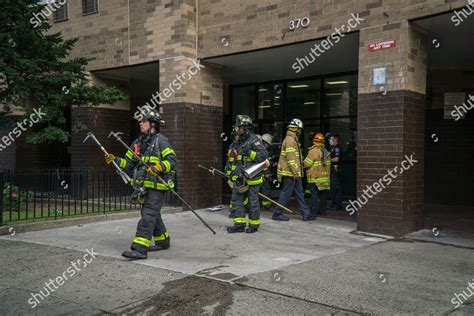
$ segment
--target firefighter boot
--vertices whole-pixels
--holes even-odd
[[[227,227],[227,232],[230,233],[240,233],[245,231],[245,226],[233,226],[231,227]]]
[[[138,251],[134,250],[130,250],[132,251],[124,251],[122,254],[123,257],[134,260],[147,259],[147,255],[146,253],[142,253]]]
[[[161,242],[155,243],[155,245],[149,247],[148,251],[158,251],[165,250],[170,248],[170,242],[169,238]]]
[[[258,228],[256,227],[249,227],[245,229],[245,232],[248,233],[254,233],[258,231]]]
[[[281,221],[289,221],[289,217],[286,216],[282,214],[277,214],[279,215],[272,215],[272,219],[274,220]]]

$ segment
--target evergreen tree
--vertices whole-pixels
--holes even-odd
[[[40,128],[27,138],[27,142],[36,144],[43,143],[68,142],[71,132],[67,129],[68,115],[72,106],[96,106],[100,104],[112,104],[125,98],[117,88],[100,84],[92,85],[88,79],[86,67],[91,59],[70,57],[70,53],[78,39],[64,39],[61,33],[49,34],[50,26],[49,21],[35,18],[47,7],[53,4],[42,4],[35,0],[0,0],[2,7],[0,11],[0,104],[4,103],[6,112],[0,113],[0,124],[6,126],[9,116],[5,116],[11,109],[11,105],[19,106],[29,113],[34,108],[41,109],[46,115],[39,124]],[[76,121],[74,130],[81,130],[87,127],[81,123]]]

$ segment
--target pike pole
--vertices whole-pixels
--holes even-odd
[[[198,167],[207,171],[214,175],[218,175],[226,179],[230,179],[230,177],[226,174],[223,172],[213,167],[208,168],[204,166],[199,164]],[[276,205],[282,209],[290,213],[293,213],[293,211],[286,207],[282,205],[276,201],[263,194],[259,192],[258,195],[263,198],[267,200]]]

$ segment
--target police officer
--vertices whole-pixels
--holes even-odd
[[[166,193],[169,189],[167,185],[160,182],[157,178],[158,175],[167,182],[170,187],[174,186],[171,177],[171,171],[176,169],[177,165],[176,155],[167,138],[159,132],[161,120],[159,113],[152,110],[145,110],[142,119],[139,124],[141,134],[132,144],[131,148],[149,167],[140,164],[130,150],[127,151],[124,158],[116,157],[111,154],[105,156],[106,163],[116,162],[125,171],[133,171],[132,183],[133,187],[132,200],[137,201],[142,204],[141,211],[141,218],[138,224],[136,234],[132,241],[131,250],[123,252],[122,256],[131,259],[147,259],[148,251],[164,250],[170,248],[170,236],[161,217],[161,209]],[[155,246],[151,245],[153,239]]]
[[[329,209],[343,210],[342,197],[342,165],[343,151],[340,145],[340,138],[339,134],[332,134],[330,138],[330,146],[331,156],[330,154],[331,162],[331,177],[330,175],[331,187],[330,191],[331,199],[331,205]]]
[[[237,115],[235,124],[236,132],[239,138],[235,147],[235,151],[237,156],[237,168],[231,173],[231,177],[236,179],[235,183],[232,190],[232,206],[231,215],[234,225],[226,229],[230,233],[244,232],[253,233],[257,232],[260,225],[260,203],[258,194],[260,190],[260,187],[263,182],[263,173],[261,172],[249,179],[245,178],[244,174],[244,170],[257,163],[263,162],[267,159],[268,155],[262,143],[255,134],[250,131],[253,126],[252,119],[246,115]],[[249,203],[249,224],[246,229],[246,223],[245,210],[243,202],[248,195]]]

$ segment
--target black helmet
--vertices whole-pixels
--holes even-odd
[[[163,122],[160,115],[157,111],[149,109],[145,109],[143,112],[143,119],[145,119],[151,122],[154,122],[160,124]]]
[[[253,123],[252,118],[246,115],[238,115],[237,114],[235,127],[243,127],[248,128],[253,126]]]

